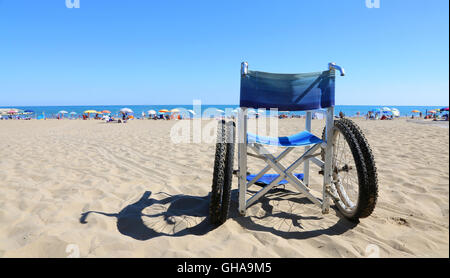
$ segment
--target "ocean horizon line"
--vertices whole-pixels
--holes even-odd
[[[84,107],[103,106],[101,107],[110,106],[118,106],[122,107],[131,106],[191,106],[194,104],[94,104],[72,105],[68,105],[63,105],[0,105],[0,108],[5,108],[28,107]],[[384,106],[389,107],[389,106],[394,107],[441,107],[448,106],[448,102],[447,104],[427,105],[413,105],[415,104],[408,105],[386,104],[337,104],[334,106],[342,106],[346,107],[355,106],[373,106],[380,107]],[[213,106],[239,106],[239,104],[213,104],[203,103],[200,105]]]

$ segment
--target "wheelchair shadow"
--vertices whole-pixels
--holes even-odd
[[[177,195],[172,195],[162,192],[153,195],[165,194],[167,197],[160,200],[151,198],[152,192],[146,191],[138,201],[127,206],[117,213],[111,213],[96,211],[89,211],[82,213],[79,222],[83,224],[87,224],[88,215],[95,214],[116,218],[116,225],[119,232],[134,239],[143,241],[162,236],[175,237],[180,237],[188,235],[204,235],[218,227],[209,224],[209,204],[210,194],[202,197],[181,194]],[[292,212],[279,211],[271,203],[279,201],[288,201],[294,204],[310,204],[309,200],[296,193],[282,189],[273,189],[266,197],[262,197],[259,202],[264,213],[262,216],[252,215],[249,210],[247,216],[239,216],[238,211],[238,189],[232,191],[232,198],[229,216],[244,228],[250,230],[268,232],[287,239],[305,239],[322,235],[339,235],[357,225],[342,218],[334,225],[326,229],[308,231],[303,229],[302,221],[321,221],[321,217],[299,215]],[[278,219],[282,222],[292,226],[287,232],[277,228],[272,219]],[[147,213],[143,211],[150,211],[153,213]]]
[[[304,213],[296,213],[294,206],[300,204],[304,205],[313,203],[311,201],[297,192],[295,192],[281,188],[275,188],[270,191],[271,193],[263,197],[256,203],[250,207],[247,211],[260,202],[261,208],[264,212],[264,215],[257,215],[239,216],[234,219],[243,227],[248,230],[268,232],[286,239],[305,239],[317,237],[323,235],[333,236],[342,234],[349,230],[353,229],[357,224],[346,219],[335,209],[339,218],[338,222],[331,226],[324,229],[308,230],[303,227],[303,222],[322,221],[324,217],[310,216],[303,216]],[[279,202],[287,202],[291,204],[286,211],[277,208],[275,204]],[[231,211],[238,211],[237,201],[232,203]],[[238,192],[234,192],[235,195],[233,199],[237,199]],[[287,228],[281,230],[281,225]],[[253,194],[257,192],[248,191]]]
[[[147,240],[161,236],[181,237],[187,235],[204,235],[215,228],[208,223],[207,214],[208,216],[209,195],[202,197],[183,195],[171,195],[161,192],[156,194],[164,194],[169,197],[159,200],[150,197],[152,193],[147,190],[138,201],[127,206],[117,213],[108,213],[96,211],[90,211],[82,213],[79,222],[86,225],[88,216],[93,213],[116,218],[118,231],[124,235],[131,237],[137,240]],[[142,211],[149,209],[157,212],[152,214],[147,214]],[[204,217],[202,221],[197,220]]]

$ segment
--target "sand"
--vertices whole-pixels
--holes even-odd
[[[248,210],[245,218],[237,214],[237,179],[233,181],[233,197],[229,220],[223,225],[215,229],[208,224],[207,215],[213,168],[215,144],[174,144],[169,137],[170,130],[177,121],[134,120],[126,124],[107,124],[92,120],[0,121],[0,257],[267,257],[449,257],[449,129],[431,124],[420,124],[403,119],[391,121],[367,121],[359,118],[358,123],[364,131],[373,150],[379,172],[379,201],[373,214],[356,225],[344,219],[334,209],[327,215],[322,215],[320,210],[289,186],[272,191]],[[285,135],[303,129],[303,119],[287,119],[279,122],[280,135]],[[322,178],[313,167],[312,187],[320,189]],[[324,121],[314,120],[313,131],[320,135]],[[263,164],[255,162],[250,169],[254,172]]]

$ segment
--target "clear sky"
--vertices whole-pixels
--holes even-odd
[[[80,9],[68,9],[64,0],[0,0],[0,106],[134,104],[191,104],[193,99],[201,99],[204,104],[235,104],[239,102],[240,63],[248,60],[250,69],[273,72],[293,73],[326,70],[327,63],[333,61],[346,68],[347,76],[337,80],[336,105],[449,105],[449,0],[380,0],[380,8],[366,8],[366,0],[125,0],[80,0]]]

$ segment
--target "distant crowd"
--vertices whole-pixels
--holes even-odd
[[[103,120],[107,122],[125,122],[131,119],[135,119],[142,120],[146,119],[153,120],[181,120],[185,118],[179,113],[173,113],[145,114],[144,112],[139,116],[135,117],[133,113],[120,113],[115,115],[115,117],[111,114],[85,114],[67,116],[60,114],[41,115],[32,117],[32,115],[0,114],[0,120],[30,120],[35,118],[40,119],[56,119],[60,120],[65,119],[78,119],[87,120],[91,119],[98,120]],[[422,114],[424,113],[418,111],[414,111],[418,113],[414,113],[402,116],[413,119],[427,119],[449,121],[449,116],[448,111],[442,111],[438,112]],[[368,111],[365,115],[361,115],[358,111],[353,117],[364,117],[368,120],[392,120],[400,116],[396,117],[392,114],[380,112]],[[293,113],[283,112],[278,115],[278,119],[299,118],[305,118],[305,115],[295,114]],[[312,119],[324,119],[324,113],[315,112],[312,115]],[[342,118],[347,117],[341,110],[336,118]],[[251,117],[258,118],[262,116],[258,112],[257,114],[249,115]],[[235,118],[234,116],[230,116],[231,120]],[[212,115],[211,118],[215,118]]]

